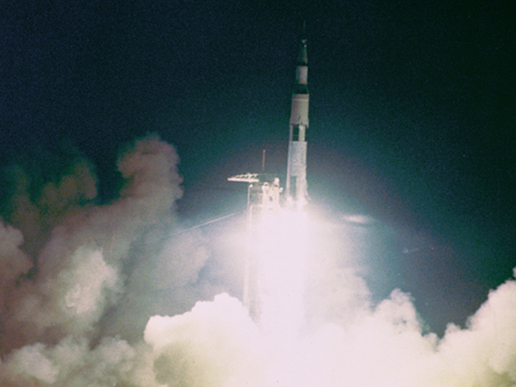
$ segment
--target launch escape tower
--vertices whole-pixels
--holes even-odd
[[[289,125],[289,137],[286,182],[283,202],[288,209],[297,210],[303,208],[308,200],[306,174],[307,144],[306,139],[306,133],[309,123],[308,115],[309,105],[309,95],[307,83],[308,68],[307,51],[307,41],[303,27],[303,35],[296,65],[296,79],[292,96],[291,114]],[[283,191],[278,177],[272,174],[260,173],[248,173],[229,177],[228,181],[248,183],[248,195],[247,216],[248,232],[251,236],[256,226],[264,214],[277,212],[280,207],[280,195]],[[247,246],[248,251],[246,255],[243,291],[243,303],[247,308],[252,316],[257,316],[259,311],[258,299],[257,268],[252,256],[251,246]]]

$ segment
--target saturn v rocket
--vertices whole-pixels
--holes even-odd
[[[306,134],[309,124],[309,119],[308,115],[309,107],[309,93],[307,83],[308,68],[307,49],[307,40],[303,36],[297,61],[296,72],[296,80],[292,96],[292,100],[289,131],[288,157],[285,193],[287,205],[302,208],[307,202],[307,190],[306,169],[307,149]]]
[[[248,206],[247,210],[248,226],[248,232],[251,234],[255,233],[260,220],[268,214],[277,214],[281,205],[280,194],[283,193],[283,205],[290,210],[301,210],[308,202],[306,171],[307,149],[306,134],[309,124],[308,114],[309,106],[309,95],[307,83],[308,68],[307,53],[307,39],[302,37],[296,68],[296,78],[293,92],[289,128],[289,135],[287,169],[285,191],[280,187],[279,178],[273,174],[261,173],[248,173],[229,177],[228,181],[248,183]],[[260,307],[258,297],[258,268],[251,251],[246,254],[243,293],[243,302],[252,316],[258,316]]]

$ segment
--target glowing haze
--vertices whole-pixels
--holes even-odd
[[[0,223],[0,329],[0,386],[131,386],[146,387],[169,386],[294,386],[499,387],[516,385],[516,281],[512,278],[491,292],[485,304],[472,316],[466,329],[450,325],[443,338],[425,332],[409,296],[395,289],[389,298],[373,306],[364,280],[358,274],[356,263],[349,258],[346,245],[351,235],[341,235],[314,214],[283,214],[280,219],[268,219],[257,235],[264,276],[262,283],[263,303],[261,323],[255,323],[235,295],[226,294],[226,285],[243,273],[227,272],[224,280],[210,281],[210,250],[200,230],[179,233],[174,203],[182,196],[177,154],[172,146],[153,136],[134,142],[120,157],[117,165],[125,181],[117,200],[105,206],[94,205],[98,187],[90,164],[85,159],[74,159],[60,178],[35,188],[35,176],[18,166],[10,169],[12,192],[4,219]]]

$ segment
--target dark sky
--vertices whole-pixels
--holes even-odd
[[[309,85],[311,94],[308,166],[309,191],[314,205],[336,214],[365,214],[378,220],[377,226],[371,227],[366,263],[374,275],[367,275],[372,290],[380,298],[397,286],[413,294],[419,311],[436,330],[442,330],[446,321],[461,323],[487,298],[488,291],[509,278],[516,263],[516,61],[516,7],[504,2],[341,1],[327,2],[295,1],[40,1],[6,0],[0,7],[0,101],[1,165],[21,162],[38,173],[42,180],[52,179],[66,159],[81,152],[97,167],[101,202],[113,200],[120,179],[115,165],[118,152],[127,142],[152,132],[177,147],[185,194],[178,204],[181,217],[200,221],[234,212],[245,199],[242,189],[225,182],[229,175],[260,170],[262,149],[266,149],[268,170],[283,174],[285,169],[291,89],[302,21],[306,19],[309,42]],[[3,200],[10,194],[4,186]]]

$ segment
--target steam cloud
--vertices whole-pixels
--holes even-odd
[[[174,208],[182,193],[175,149],[156,137],[149,137],[135,142],[119,159],[118,167],[125,180],[118,199],[109,205],[98,206],[93,203],[97,194],[95,177],[87,160],[78,159],[59,180],[46,184],[34,195],[30,174],[19,167],[12,169],[14,189],[7,207],[11,209],[0,223],[0,386],[132,386],[137,387],[178,386],[234,387],[239,386],[394,386],[398,387],[455,386],[496,387],[516,385],[516,281],[512,278],[490,293],[487,301],[470,320],[465,330],[451,324],[442,340],[433,334],[424,334],[410,297],[398,290],[377,306],[371,306],[364,282],[349,265],[342,265],[338,249],[321,251],[312,273],[320,278],[309,284],[308,310],[312,322],[293,348],[282,348],[261,332],[237,299],[225,294],[214,296],[223,286],[212,284],[201,273],[211,256],[198,232],[179,233]]]

